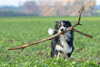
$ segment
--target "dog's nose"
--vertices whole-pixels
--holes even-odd
[[[64,31],[64,29],[61,29],[61,31]]]

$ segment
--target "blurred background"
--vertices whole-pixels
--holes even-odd
[[[77,13],[82,5],[83,7],[84,5],[84,10],[82,15],[87,16],[95,16],[100,15],[100,0],[0,0],[0,17],[7,16],[75,16],[79,15]]]

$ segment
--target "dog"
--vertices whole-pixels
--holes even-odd
[[[55,55],[56,57],[59,56],[57,57],[61,56],[62,59],[67,60],[68,57],[70,57],[74,49],[73,43],[74,39],[74,33],[71,29],[71,31],[65,32],[65,33],[58,36],[52,39],[51,40],[51,46],[50,44],[51,48],[51,57],[52,59]],[[59,22],[57,20],[56,23],[54,27],[54,29],[49,28],[48,31],[49,34],[51,35],[55,35],[56,33],[65,31],[67,28],[72,26],[70,21],[65,21],[63,20]]]

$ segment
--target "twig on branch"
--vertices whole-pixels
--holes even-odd
[[[93,38],[93,36],[83,33],[75,29],[73,29],[73,31],[78,33],[84,36],[91,38]]]
[[[71,27],[67,28],[66,31],[62,32],[60,32],[47,38],[42,39],[28,44],[23,45],[16,47],[10,48],[7,50],[11,50],[22,49],[35,44],[49,40],[54,38],[55,37],[56,37],[68,31],[72,30],[84,36],[91,38],[94,38],[92,36],[81,32],[73,28],[76,27],[78,25],[82,25],[80,24],[81,14],[83,10],[83,6],[79,12],[79,17],[77,23]]]
[[[76,27],[78,25],[83,25],[81,24],[80,23],[81,16],[83,9],[83,8],[82,6],[79,12],[79,15],[78,20],[76,24],[72,26],[72,28]]]

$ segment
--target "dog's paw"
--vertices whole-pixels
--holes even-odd
[[[54,31],[54,29],[49,28],[48,31],[49,35],[53,35]]]

